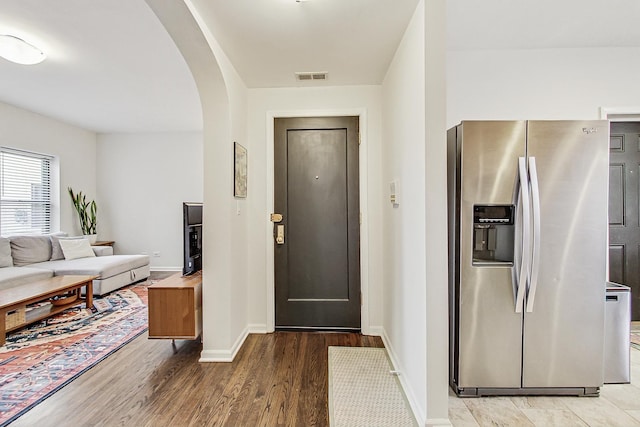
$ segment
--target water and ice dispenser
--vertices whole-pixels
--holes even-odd
[[[473,265],[485,265],[502,264],[513,265],[514,257],[514,238],[515,234],[514,225],[515,207],[512,205],[473,205]]]

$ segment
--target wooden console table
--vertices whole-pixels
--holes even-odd
[[[93,308],[93,280],[99,276],[79,275],[54,276],[54,277],[6,289],[0,291],[0,346],[4,345],[6,340],[6,332],[12,331],[62,311],[79,303],[77,298],[67,304],[61,305],[46,305],[26,312],[26,306],[38,302],[72,291],[79,296],[81,288],[86,286],[86,308]],[[20,321],[7,327],[6,322],[8,313],[20,314]]]
[[[200,272],[185,277],[178,273],[148,287],[148,319],[149,323],[148,334],[149,339],[195,339],[199,337],[202,331],[202,276]]]
[[[93,246],[113,246],[115,243],[115,241],[96,241],[96,242],[91,245]]]

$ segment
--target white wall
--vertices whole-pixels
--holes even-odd
[[[463,120],[502,119],[598,119],[600,107],[640,107],[640,88],[637,71],[640,67],[640,48],[585,48],[581,49],[449,51],[447,57],[447,127],[451,127]]]
[[[247,208],[249,216],[249,321],[253,330],[268,330],[268,309],[268,303],[267,288],[273,285],[273,266],[269,265],[269,250],[273,248],[273,241],[269,236],[272,225],[269,221],[269,213],[273,212],[273,171],[269,169],[273,164],[272,152],[273,130],[267,123],[270,117],[272,127],[273,117],[308,115],[357,115],[361,111],[365,120],[364,128],[360,129],[363,138],[360,153],[361,174],[367,176],[360,183],[366,205],[360,207],[363,214],[363,229],[367,230],[368,240],[360,243],[366,244],[368,259],[361,258],[361,262],[368,267],[361,280],[369,286],[364,301],[368,308],[369,317],[362,326],[365,333],[380,334],[382,322],[381,278],[382,274],[381,206],[384,189],[380,177],[381,109],[380,86],[342,86],[338,87],[256,89],[249,90],[249,117],[248,121],[250,146],[249,155],[249,204]]]
[[[250,240],[249,233],[248,203],[260,195],[252,189],[251,172],[248,171],[247,199],[237,199],[233,198],[234,180],[234,142],[238,142],[247,149],[248,165],[252,163],[254,157],[252,141],[248,137],[247,123],[248,109],[248,90],[235,69],[213,37],[209,34],[209,40],[221,70],[228,94],[230,125],[230,132],[228,140],[222,141],[205,155],[205,167],[222,169],[224,166],[224,174],[218,174],[218,180],[205,180],[205,190],[208,194],[207,198],[208,210],[221,208],[226,210],[226,222],[222,223],[206,222],[206,239],[218,239],[221,226],[227,228],[227,236],[229,247],[225,268],[229,269],[230,279],[223,285],[228,286],[229,302],[225,305],[228,310],[229,332],[227,348],[231,354],[235,355],[249,332],[248,304],[250,291],[248,281]]]
[[[102,134],[98,136],[97,151],[97,186],[99,213],[98,237],[102,240],[116,240],[114,251],[118,253],[131,254],[147,253],[151,258],[151,269],[156,270],[181,270],[183,262],[182,202],[203,202],[203,145],[201,132],[183,133]],[[159,256],[154,256],[154,252],[159,252]]]
[[[96,199],[96,134],[92,132],[28,111],[0,102],[0,145],[32,151],[56,156],[59,163],[59,194],[53,194],[53,203],[59,207],[60,217],[54,219],[53,231],[62,230],[72,235],[81,234],[79,222],[67,191],[68,186],[75,191],[82,191],[90,199]],[[58,211],[54,205],[54,212]]]
[[[383,82],[383,134],[382,155],[385,160],[382,167],[382,178],[387,194],[389,182],[395,181],[399,187],[399,205],[395,208],[386,199],[383,207],[384,229],[383,249],[384,275],[384,330],[385,344],[401,374],[401,381],[418,417],[424,421],[426,396],[426,273],[425,264],[425,98],[424,5],[421,1],[408,27]]]
[[[423,13],[425,33],[425,176],[425,238],[426,252],[425,265],[427,281],[426,286],[426,344],[427,348],[426,373],[426,425],[431,426],[451,425],[448,418],[449,388],[448,373],[449,358],[448,349],[448,260],[447,256],[448,236],[446,225],[448,216],[447,205],[446,84],[446,16],[447,0],[425,0]]]

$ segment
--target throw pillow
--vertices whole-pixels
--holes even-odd
[[[61,260],[65,259],[65,257],[59,242],[61,240],[71,240],[86,239],[86,236],[67,237],[63,236],[54,235],[50,235],[51,242],[52,246],[52,252],[50,260],[52,261],[57,260]]]
[[[11,236],[10,239],[13,261],[15,266],[22,266],[30,264],[49,261],[51,257],[51,242],[49,236],[33,235],[28,236]]]
[[[0,267],[9,267],[13,266],[13,259],[11,253],[11,248],[9,239],[7,238],[0,237]]]
[[[64,255],[65,259],[68,260],[90,257],[95,257],[95,254],[92,249],[88,240],[83,238],[84,239],[59,240],[59,243]]]

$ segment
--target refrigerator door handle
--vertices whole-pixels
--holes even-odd
[[[529,289],[527,297],[527,303],[526,308],[527,312],[533,312],[538,279],[540,261],[541,213],[540,204],[539,185],[535,157],[529,157],[529,173],[531,184],[531,195],[533,218],[533,249],[531,258],[531,271]]]
[[[522,241],[521,239],[522,250],[520,270],[517,274],[517,286],[515,306],[515,312],[520,314],[523,310],[524,302],[529,275],[530,249],[531,248],[530,241],[531,226],[530,213],[530,200],[529,181],[527,171],[526,159],[523,157],[519,157],[518,162],[517,191],[519,194],[515,201],[521,201],[522,221]]]

